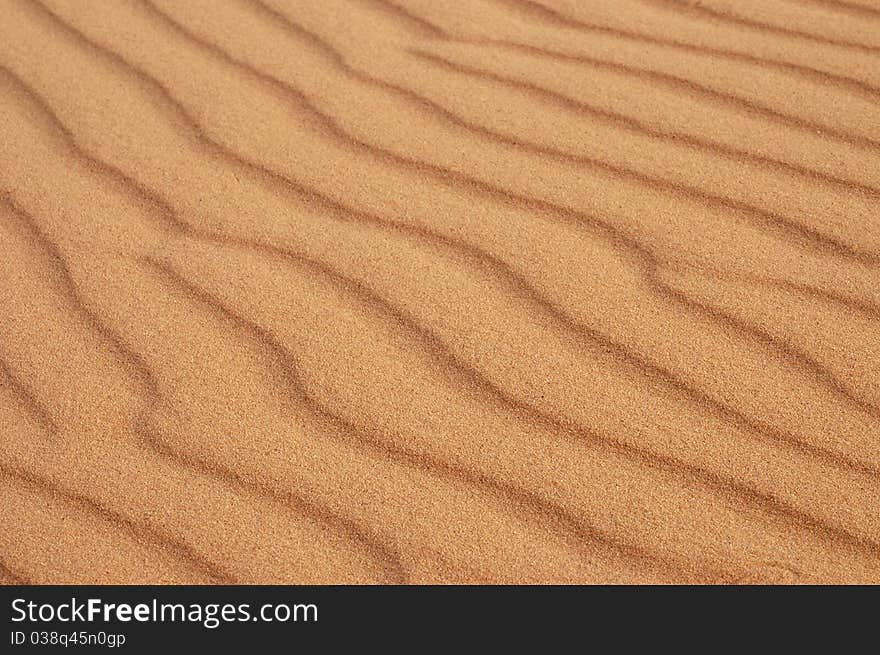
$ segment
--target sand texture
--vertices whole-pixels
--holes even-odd
[[[61,583],[880,583],[880,1],[867,0],[0,0],[0,582]]]

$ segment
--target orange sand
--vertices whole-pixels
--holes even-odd
[[[223,0],[1,1],[0,30],[0,581],[41,583],[706,582],[880,582],[880,5],[876,0]]]

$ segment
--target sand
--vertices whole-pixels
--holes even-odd
[[[880,583],[880,4],[874,0],[448,0],[101,0],[1,0],[0,36],[0,583]]]

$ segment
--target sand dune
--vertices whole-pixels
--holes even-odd
[[[872,0],[467,0],[189,0],[1,0],[0,17],[0,427],[0,583],[880,583],[880,5]]]

